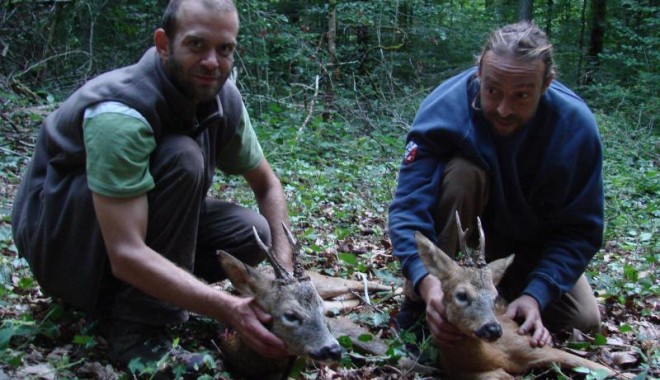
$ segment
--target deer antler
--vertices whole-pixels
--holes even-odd
[[[462,255],[461,265],[470,267],[475,265],[472,258],[469,254],[467,250],[467,245],[466,238],[469,227],[463,230],[458,211],[456,211],[455,215],[457,227],[457,231],[459,240],[459,248]]]
[[[475,254],[475,258],[477,268],[482,268],[486,266],[485,253],[485,236],[480,218],[477,216],[477,221],[479,233],[479,250]]]
[[[292,252],[293,272],[293,277],[297,279],[298,281],[309,280],[310,278],[304,274],[304,269],[298,258],[301,248],[299,244],[296,240],[291,232],[283,222],[282,225],[288,240],[292,248]]]
[[[256,229],[253,225],[253,232],[258,245],[264,251],[274,270],[276,278],[281,279],[288,281],[293,281],[294,277],[288,272],[274,256],[272,248],[267,247],[260,238]]]
[[[477,222],[479,234],[479,249],[472,255],[469,254],[467,244],[467,235],[469,228],[463,230],[458,211],[456,211],[456,220],[458,232],[460,253],[461,252],[463,256],[461,261],[461,265],[469,267],[476,265],[477,268],[482,268],[486,266],[485,255],[485,236],[481,221],[479,217],[477,217]]]
[[[287,271],[275,257],[272,247],[271,248],[267,247],[259,237],[255,227],[253,227],[253,232],[258,245],[266,254],[273,267],[276,278],[288,281],[295,281],[293,280],[301,281],[310,280],[309,276],[305,276],[304,268],[298,259],[299,253],[301,248],[291,232],[283,222],[282,227],[292,248],[293,275]]]

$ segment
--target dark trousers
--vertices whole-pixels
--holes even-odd
[[[264,217],[257,212],[238,205],[206,197],[204,158],[199,145],[187,136],[169,135],[162,140],[152,155],[150,170],[157,186],[148,193],[149,205],[149,214],[146,244],[171,261],[208,282],[215,282],[225,277],[215,253],[221,248],[249,265],[256,265],[265,258],[265,254],[258,248],[251,229],[255,226],[263,242],[269,245],[271,240],[269,227]],[[189,317],[186,311],[150,296],[135,288],[114,278],[106,272],[100,309],[111,305],[112,317],[149,324],[172,324],[184,321]]]
[[[463,229],[469,228],[473,232],[477,230],[476,219],[482,214],[488,198],[489,190],[489,179],[484,170],[464,158],[458,157],[449,161],[444,172],[441,195],[433,214],[437,228],[439,247],[450,256],[455,256],[459,248],[455,211],[458,210]],[[584,274],[579,279],[572,290],[548,306],[542,313],[543,322],[549,330],[555,332],[565,329],[577,328],[585,332],[596,332],[600,326],[600,315],[597,302]],[[514,262],[505,275],[498,287],[501,296],[509,302],[520,296],[527,284],[527,275],[534,264],[528,262],[522,252],[517,252]],[[490,261],[513,253],[506,243],[507,239],[486,232],[486,259]],[[478,247],[478,233],[472,233],[468,238],[468,246]]]

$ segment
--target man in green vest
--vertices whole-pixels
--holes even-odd
[[[19,187],[12,214],[13,236],[20,255],[26,258],[44,292],[95,315],[108,317],[111,360],[123,366],[135,357],[153,361],[172,351],[192,365],[202,357],[173,347],[167,333],[169,327],[187,320],[189,310],[232,325],[251,348],[268,357],[285,357],[285,344],[263,327],[271,319],[248,298],[239,298],[205,284],[225,277],[215,255],[220,248],[253,265],[264,259],[253,237],[253,225],[265,244],[272,244],[276,256],[291,271],[291,251],[281,225],[289,223],[283,189],[262,152],[238,89],[229,79],[239,30],[238,12],[231,0],[172,0],[165,13],[162,27],[154,32],[155,45],[134,65],[105,73],[83,85],[43,122],[32,160]],[[243,176],[255,195],[259,213],[238,205],[206,197],[216,170]]]

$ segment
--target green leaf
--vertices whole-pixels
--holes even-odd
[[[73,343],[84,347],[85,348],[90,348],[95,346],[96,342],[94,336],[86,335],[75,335],[73,341]]]
[[[341,260],[350,265],[354,266],[358,264],[358,262],[357,257],[353,254],[345,252],[343,252],[338,255]]]
[[[362,335],[358,336],[358,340],[362,342],[369,342],[373,340],[374,338],[372,334],[370,334],[364,333],[366,334],[360,334]]]
[[[129,371],[133,373],[144,373],[144,372],[146,368],[144,364],[142,363],[141,358],[136,357],[129,362],[128,367]]]
[[[588,368],[584,367],[576,367],[572,369],[574,370],[572,371],[579,373],[584,374],[588,374],[592,371]]]
[[[349,350],[353,348],[353,343],[350,338],[349,336],[341,336],[337,339],[339,343],[339,344],[346,349],[350,349]]]
[[[11,357],[9,361],[8,362],[12,367],[16,368],[20,366],[22,364],[23,360],[22,360],[25,355],[25,353],[23,352],[18,352],[17,355]]]
[[[600,334],[596,334],[594,338],[594,344],[600,346],[606,345],[607,343],[607,339],[604,335]]]
[[[625,264],[624,267],[624,275],[627,280],[633,282],[637,282],[638,280],[639,274],[638,272],[633,266],[629,264]]]
[[[15,332],[13,328],[2,328],[4,329],[0,329],[0,349],[4,349],[7,348],[11,339],[14,335],[14,331]]]
[[[34,280],[30,277],[24,277],[19,280],[18,285],[19,289],[23,290],[27,290],[32,288],[34,284]]]
[[[618,330],[622,333],[626,333],[633,332],[633,330],[631,326],[627,324],[622,324],[624,325],[619,326]]]
[[[306,367],[307,362],[305,357],[298,357],[295,361],[288,375],[288,378],[291,378],[296,379],[300,377],[300,375]]]

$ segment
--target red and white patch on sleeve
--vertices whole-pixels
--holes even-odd
[[[415,161],[418,146],[415,142],[411,140],[406,146],[405,148],[404,163],[406,164],[410,164]]]

